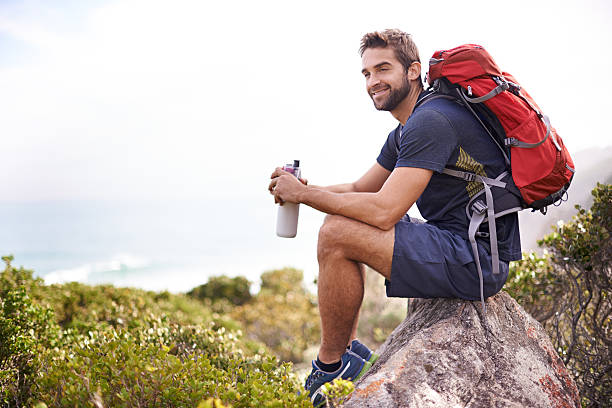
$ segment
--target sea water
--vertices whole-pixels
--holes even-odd
[[[17,202],[0,202],[0,255],[14,255],[13,265],[31,269],[48,284],[75,281],[92,284],[105,283],[153,290],[186,291],[207,281],[209,277],[218,275],[245,276],[257,286],[260,274],[266,270],[290,266],[304,270],[306,282],[311,281],[317,273],[316,252],[316,236],[323,216],[313,210],[305,211],[300,237],[294,240],[285,240],[277,237],[273,229],[276,206],[266,197],[253,199],[248,205],[236,200],[206,199],[173,201],[169,200],[96,200]]]

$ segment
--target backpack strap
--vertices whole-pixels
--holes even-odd
[[[442,173],[456,177],[464,180],[469,182],[476,181],[480,181],[490,186],[494,186],[502,188],[506,188],[507,185],[508,184],[499,180],[509,173],[503,172],[497,179],[493,179],[478,175],[474,173],[444,168]]]
[[[525,148],[533,148],[538,146],[545,142],[548,138],[551,132],[551,127],[549,118],[545,115],[541,115],[541,120],[545,123],[546,127],[546,133],[544,138],[538,142],[534,143],[523,142],[515,138],[508,138],[504,141],[506,146],[511,146]],[[553,137],[553,141],[558,151],[562,150]]]
[[[512,206],[508,208],[502,208],[497,214],[495,211],[493,195],[490,187],[506,188],[507,183],[501,181],[508,173],[507,171],[503,172],[497,177],[493,179],[473,173],[444,168],[442,173],[468,181],[475,181],[483,184],[486,203],[480,200],[475,200],[477,196],[469,202],[466,208],[466,212],[470,220],[468,231],[468,238],[472,248],[474,260],[478,272],[480,283],[480,295],[484,314],[486,310],[484,298],[483,278],[476,239],[476,236],[483,236],[478,231],[481,224],[487,220],[490,233],[488,233],[492,260],[492,270],[493,274],[499,274],[499,255],[497,239],[497,233],[495,221],[499,217],[522,210],[522,206]]]
[[[472,114],[477,120],[488,134],[493,141],[497,146],[501,152],[504,158],[507,167],[511,167],[511,163],[509,155],[504,148],[496,138],[480,117],[476,112],[469,101],[460,88],[454,88],[455,92],[458,96],[459,99],[463,101],[464,105]],[[439,84],[444,84],[441,80]]]
[[[520,86],[519,86],[506,80],[504,77],[493,77],[498,86],[482,97],[471,98],[472,92],[471,86],[468,86],[467,92],[460,88],[456,88],[462,99],[472,104],[478,104],[484,102],[501,93],[512,88],[512,93],[520,98],[535,112],[538,117],[546,125],[546,134],[539,142],[531,143],[523,142],[515,138],[506,138],[504,141],[505,146],[509,146],[525,148],[534,148],[540,145],[546,141],[550,135],[551,131],[551,126],[549,118],[545,115],[541,113],[539,109],[520,93]],[[553,142],[558,151],[562,150],[553,136]]]
[[[436,88],[431,88],[427,90],[427,93],[420,97],[415,104],[413,110],[417,108],[421,105],[436,99],[442,98],[454,101],[458,101],[456,97],[446,94],[437,92]]]
[[[480,287],[480,295],[483,312],[484,313],[486,309],[484,298],[483,279],[482,271],[480,262],[479,257],[477,244],[475,238],[476,233],[485,216],[486,207],[484,206],[477,209],[479,210],[474,209],[474,213],[470,221],[468,232],[469,238],[473,253],[474,261],[476,265],[479,277]],[[476,203],[481,203],[480,201]]]
[[[440,97],[453,100],[458,101],[469,110],[481,125],[502,153],[505,162],[508,167],[510,167],[511,163],[508,152],[504,148],[476,112],[472,106],[473,101],[480,98],[470,98],[464,94],[460,87],[452,86],[447,80],[438,79],[434,81],[428,93],[419,99],[415,105],[415,109],[420,105]],[[507,82],[502,83],[489,94],[482,97],[488,99],[504,91],[503,83],[508,84]],[[505,135],[503,135],[503,140],[505,140]]]
[[[511,87],[506,81],[502,82],[495,88],[485,95],[475,98],[471,98],[471,87],[468,86],[468,95],[465,94],[463,95],[466,100],[471,103],[481,103],[509,89]]]

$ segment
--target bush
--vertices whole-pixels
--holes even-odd
[[[252,297],[250,290],[250,282],[244,277],[240,276],[232,278],[225,276],[218,276],[216,277],[211,277],[206,284],[201,285],[191,290],[187,295],[201,300],[208,299],[215,301],[222,299],[227,299],[232,305],[241,305],[249,301]]]
[[[196,300],[182,295],[173,295],[166,292],[158,293],[131,288],[117,288],[111,285],[102,285],[92,286],[76,282],[71,282],[66,284],[45,286],[39,290],[39,301],[49,303],[54,309],[59,324],[64,328],[72,328],[85,333],[92,327],[103,325],[118,328],[130,328],[135,329],[151,318],[165,316],[170,320],[188,325],[205,323],[214,320],[221,326],[227,325],[231,328],[237,328],[236,324],[220,316],[214,317],[212,311]]]
[[[0,403],[4,406],[24,406],[29,397],[31,388],[35,381],[35,376],[41,365],[40,354],[45,347],[51,347],[55,345],[57,333],[57,329],[54,325],[53,311],[49,308],[34,304],[25,289],[35,284],[31,272],[23,269],[15,269],[11,266],[12,256],[2,258],[6,263],[6,268],[0,276]]]
[[[407,308],[407,299],[403,298],[387,298],[384,282],[384,277],[377,272],[367,267],[366,269],[364,298],[359,317],[358,338],[370,348],[374,350],[378,348],[401,322],[406,318]]]
[[[303,272],[294,268],[283,268],[264,272],[261,276],[261,291],[267,293],[283,295],[291,293],[307,293],[303,281]]]
[[[221,329],[195,327],[183,328],[168,326],[149,332],[150,336],[144,340],[127,332],[110,330],[90,333],[58,354],[48,356],[47,364],[35,389],[35,398],[58,407],[88,406],[129,407],[141,406],[154,407],[195,406],[201,401],[213,398],[235,407],[270,406],[308,406],[308,399],[297,395],[297,383],[287,364],[279,365],[275,358],[264,354],[248,356],[240,349],[236,336]]]
[[[581,394],[583,406],[596,407],[603,406],[612,400],[612,373],[610,324],[612,317],[612,304],[610,297],[612,274],[611,264],[612,246],[609,235],[612,228],[612,186],[599,184],[593,191],[594,203],[589,211],[577,206],[578,214],[567,224],[560,223],[552,233],[538,243],[548,251],[543,257],[531,254],[512,266],[507,285],[508,292],[514,296],[524,308],[541,322],[547,330],[562,360],[573,375]]]
[[[46,337],[53,321],[52,310],[32,304],[24,288],[5,291],[0,298],[0,401],[3,406],[23,406],[29,397],[30,390],[35,380],[35,376],[41,365],[39,355],[50,340]]]
[[[249,338],[266,344],[274,354],[284,361],[302,362],[304,351],[314,344],[318,344],[320,339],[320,327],[318,310],[313,296],[305,289],[302,271],[290,268],[264,272],[261,277],[261,290],[251,301],[235,309],[231,314],[233,318],[239,321],[244,325],[245,333]]]
[[[298,395],[299,386],[289,364],[281,364],[260,345],[242,341],[238,323],[225,316],[216,314],[200,302],[187,296],[113,287],[109,285],[92,286],[76,283],[45,286],[41,279],[33,279],[31,271],[13,268],[10,264],[12,257],[4,257],[7,266],[0,276],[0,362],[1,406],[108,407],[146,406],[151,407],[186,406],[217,407],[283,407],[288,406],[305,407],[310,405],[307,397]]]
[[[326,402],[328,408],[332,408],[339,407],[345,402],[348,397],[355,389],[353,381],[344,380],[340,378],[336,378],[331,382],[323,384],[323,394],[325,398]]]
[[[505,290],[523,306],[525,310],[548,329],[547,322],[558,311],[559,303],[563,300],[566,283],[563,278],[554,267],[547,252],[540,256],[534,252],[523,255],[523,260],[510,263],[510,270]]]

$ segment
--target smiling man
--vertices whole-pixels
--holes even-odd
[[[385,276],[387,296],[411,298],[452,297],[473,300],[480,299],[480,282],[467,234],[469,221],[465,212],[466,204],[483,187],[442,173],[445,167],[466,170],[486,176],[497,175],[506,170],[502,154],[477,120],[460,104],[445,98],[432,98],[426,103],[420,103],[425,95],[421,79],[421,66],[417,48],[409,35],[398,30],[368,33],[362,38],[360,51],[367,92],[378,110],[389,111],[399,123],[387,138],[374,165],[358,180],[352,183],[323,187],[304,184],[278,167],[273,173],[269,189],[277,202],[302,203],[329,214],[319,232],[318,251],[319,269],[318,294],[322,331],[320,351],[305,386],[315,406],[322,404],[321,385],[336,378],[357,380],[378,357],[356,338],[359,310],[363,299],[365,265]],[[521,257],[517,215],[512,213],[496,220],[500,263],[498,275],[491,272],[491,257],[486,241],[478,246],[483,275],[485,298],[502,289],[508,274],[508,262]],[[411,219],[405,214],[415,201],[427,223]]]

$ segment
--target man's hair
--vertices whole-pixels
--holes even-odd
[[[396,58],[400,61],[406,72],[412,63],[416,61],[420,62],[418,50],[412,39],[411,35],[397,29],[388,29],[378,33],[378,31],[365,34],[362,38],[359,52],[361,57],[367,48],[382,48],[391,47],[394,51]]]

